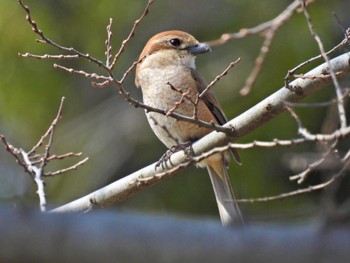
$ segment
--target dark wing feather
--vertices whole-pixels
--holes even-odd
[[[212,112],[218,123],[218,124],[223,125],[227,122],[227,119],[214,94],[209,90],[203,95],[202,99],[203,101],[209,109]],[[191,69],[191,74],[195,81],[196,81],[198,90],[199,93],[203,92],[207,86],[206,83],[203,78],[199,75],[195,69]],[[238,153],[235,149],[231,149],[231,153],[232,153],[236,162],[240,164],[242,163],[240,157]]]
[[[207,91],[202,98],[203,101],[213,114],[216,119],[220,125],[226,124],[227,120],[227,119],[222,110],[216,98],[212,92],[211,91]],[[198,74],[196,70],[192,69],[191,70],[192,77],[193,77],[197,84],[198,90],[199,93],[203,92],[207,86],[206,83],[202,77]]]

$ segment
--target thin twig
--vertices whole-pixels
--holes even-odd
[[[261,70],[263,64],[268,53],[273,39],[278,29],[287,22],[298,8],[300,5],[300,1],[296,0],[281,13],[275,18],[269,21],[259,25],[253,28],[247,29],[241,29],[240,32],[231,34],[223,34],[219,40],[213,41],[208,43],[212,46],[222,45],[228,41],[244,37],[249,35],[256,34],[264,32],[264,41],[260,49],[260,53],[259,54],[255,61],[255,65],[253,69],[246,80],[244,87],[240,91],[241,96],[245,96],[249,94]]]
[[[43,156],[42,161],[39,167],[42,172],[44,171],[44,167],[45,167],[48,161],[49,160],[47,160],[50,155],[50,149],[52,145],[53,141],[53,137],[55,132],[55,129],[60,118],[61,118],[63,106],[65,99],[65,97],[62,97],[57,114],[52,123],[50,127],[50,133],[49,131],[48,141],[45,147],[45,150]],[[41,173],[39,176],[41,180]]]
[[[274,196],[264,197],[260,198],[242,199],[237,199],[237,202],[242,203],[248,203],[265,202],[279,200],[298,195],[311,192],[318,190],[327,188],[328,187],[338,180],[340,177],[344,176],[346,170],[347,170],[350,163],[349,158],[342,168],[337,174],[331,176],[331,177],[328,181],[302,189],[300,189],[286,193],[281,194]]]
[[[61,115],[62,108],[65,100],[65,97],[62,97],[61,102],[59,108],[59,109],[55,118],[50,126],[43,136],[42,136],[38,142],[31,150],[27,152],[28,156],[32,155],[43,143],[43,142],[49,135],[52,129],[56,126],[57,122],[59,119]]]
[[[54,55],[47,54],[41,55],[36,55],[28,53],[23,54],[19,53],[18,54],[19,56],[23,58],[28,58],[45,59],[77,59],[80,57],[77,55],[62,55],[64,54]]]
[[[43,174],[46,177],[50,177],[62,174],[72,170],[75,170],[80,166],[87,162],[89,159],[87,156],[86,158],[71,166],[63,169],[58,170],[54,172],[47,172]]]
[[[88,73],[82,70],[76,70],[72,68],[68,68],[64,66],[58,64],[54,64],[53,67],[69,73],[72,74],[81,75],[87,78],[93,78],[97,80],[103,80],[107,81],[112,82],[111,78],[106,76],[100,75],[96,73]]]
[[[271,20],[252,28],[244,28],[239,31],[240,32],[234,33],[226,33],[221,36],[220,39],[207,42],[211,47],[222,45],[228,42],[236,39],[240,39],[250,35],[255,35],[264,32],[269,29],[274,25],[281,25],[288,21],[294,13],[300,6],[300,4],[299,0],[295,0],[281,13],[278,16]]]
[[[333,183],[336,178],[332,177],[331,179],[323,183],[305,188],[285,193],[280,194],[278,195],[265,197],[257,198],[239,199],[235,200],[240,203],[251,203],[262,202],[266,202],[284,199],[290,197],[303,194],[305,193],[309,193],[318,190],[323,189],[327,187]]]
[[[227,75],[228,71],[241,61],[239,57],[237,60],[231,62],[229,65],[223,72],[216,76],[214,80],[208,84],[206,88],[199,94],[199,98],[202,98],[208,90],[210,90],[217,82],[221,80],[223,76]]]
[[[337,98],[338,98],[338,105],[337,103],[338,108],[339,118],[341,127],[344,128],[347,126],[345,109],[344,105],[344,101],[342,99],[342,93],[340,85],[338,81],[335,73],[331,65],[328,57],[326,53],[322,42],[321,39],[315,30],[309,14],[306,8],[306,5],[305,0],[298,0],[302,3],[303,11],[304,15],[307,21],[307,24],[311,33],[318,45],[320,51],[323,58],[326,62],[328,66],[328,69],[333,81]]]
[[[289,86],[290,78],[290,77],[294,76],[295,78],[295,72],[305,66],[317,60],[322,59],[322,55],[320,54],[305,61],[301,63],[295,67],[293,69],[289,70],[284,79],[285,83],[286,88],[287,87]],[[349,36],[346,36],[340,43],[325,53],[327,56],[333,53],[348,43],[349,39],[348,40]]]
[[[138,64],[145,58],[143,57],[138,60],[133,62],[131,66],[125,71],[122,77],[119,82],[122,83],[123,83],[127,76],[134,70],[137,65]]]
[[[181,99],[180,97],[179,101],[175,102],[173,107],[168,110],[167,111],[166,116],[168,116],[172,113],[176,111],[181,104],[186,100],[192,101],[191,100],[189,96],[189,95],[191,91],[190,89],[185,92],[182,92],[181,95]]]
[[[17,1],[24,10],[26,13],[26,19],[27,21],[32,27],[33,32],[39,36],[41,40],[41,41],[54,47],[60,50],[67,52],[72,53],[80,57],[88,60],[94,63],[100,67],[105,69],[109,69],[104,65],[104,63],[88,54],[85,54],[79,51],[72,47],[69,48],[67,47],[62,46],[48,38],[45,35],[38,27],[37,23],[32,19],[31,14],[29,7],[23,4],[22,0],[17,0]]]
[[[302,172],[296,175],[290,176],[289,179],[292,180],[296,180],[298,184],[300,184],[304,182],[307,178],[310,173],[316,168],[320,166],[321,164],[325,162],[325,160],[329,157],[331,153],[333,153],[335,149],[338,144],[338,141],[336,140],[325,153],[322,154],[321,158],[320,158],[307,166],[307,168]]]
[[[111,43],[112,33],[111,29],[112,25],[112,18],[110,18],[109,23],[106,29],[107,33],[107,38],[105,42],[106,48],[106,53],[105,51],[106,59],[106,66],[109,67],[110,67],[110,61],[112,57],[112,48]]]
[[[69,157],[78,157],[82,155],[82,153],[75,153],[71,152],[69,153],[64,154],[60,155],[57,155],[53,154],[48,157],[46,159],[48,162],[54,160],[62,160]],[[43,157],[42,156],[41,154],[37,154],[35,155],[29,156],[30,159],[32,164],[37,164],[41,162]]]
[[[5,146],[5,148],[16,160],[17,164],[23,167],[26,173],[32,173],[28,171],[28,169],[26,165],[25,165],[20,157],[21,151],[13,146],[7,141],[5,136],[1,134],[0,135],[0,141],[2,141]]]
[[[263,43],[260,49],[260,53],[259,54],[255,61],[255,65],[253,69],[246,80],[244,87],[240,90],[240,95],[245,96],[249,94],[260,72],[270,47],[273,39],[275,35],[276,31],[281,24],[276,24],[278,25],[273,26],[269,29],[265,35],[265,38]]]
[[[153,4],[154,0],[149,0],[142,14],[139,19],[135,20],[135,21],[131,30],[129,33],[128,37],[124,40],[122,42],[119,50],[115,56],[111,65],[109,68],[112,70],[115,66],[116,63],[120,57],[124,50],[127,44],[134,35],[136,30],[138,26],[144,18],[149,12],[150,10],[150,6]]]

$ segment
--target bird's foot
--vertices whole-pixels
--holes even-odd
[[[179,151],[184,150],[186,153],[186,149],[193,143],[191,142],[186,142],[184,143],[172,146],[171,148],[166,151],[158,161],[156,164],[155,168],[159,168],[157,167],[162,166],[168,161],[169,161],[171,156],[175,153]]]

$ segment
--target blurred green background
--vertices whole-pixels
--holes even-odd
[[[46,180],[48,203],[53,206],[65,203],[88,193],[158,160],[166,149],[157,139],[149,128],[143,111],[128,105],[112,86],[102,89],[91,87],[89,80],[54,69],[52,64],[60,61],[20,58],[16,53],[55,54],[61,53],[46,45],[34,42],[37,38],[24,18],[25,14],[16,1],[1,1],[0,9],[0,132],[15,146],[29,150],[46,130],[56,114],[61,97],[66,96],[63,117],[56,131],[53,153],[60,154],[72,151],[83,152],[83,158],[87,156],[91,159],[78,170]],[[228,117],[232,119],[284,85],[283,79],[289,69],[318,54],[318,48],[310,34],[302,14],[296,14],[277,33],[260,75],[251,94],[243,98],[239,94],[259,52],[263,39],[259,36],[252,36],[214,48],[212,53],[200,56],[197,60],[198,69],[208,82],[221,72],[231,61],[240,57],[241,61],[215,88],[215,92]],[[275,17],[289,5],[291,1],[220,0],[216,1],[208,0],[156,0],[149,14],[138,28],[135,36],[130,42],[115,69],[116,76],[120,76],[138,56],[148,38],[160,31],[178,29],[189,32],[202,42],[217,39],[222,33],[236,32],[243,28],[252,27]],[[146,1],[124,0],[112,1],[26,0],[26,4],[30,5],[33,18],[48,37],[64,46],[73,47],[104,61],[106,29],[109,18],[113,18],[113,51],[115,52],[146,5]],[[317,152],[317,146],[308,144],[292,148],[254,149],[240,152],[243,162],[242,167],[231,162],[230,173],[236,195],[240,198],[264,197],[290,191],[322,181],[322,172],[315,171],[301,187],[287,178],[303,169],[303,165],[291,166],[292,159],[300,154]],[[116,205],[118,210],[160,213],[185,217],[218,217],[216,205],[210,182],[205,170],[190,167],[177,176],[135,195],[127,201]],[[249,220],[267,220],[296,221],[314,218],[322,209],[320,192],[267,203],[241,204],[243,212]],[[37,205],[35,187],[29,177],[8,153],[2,148],[0,152],[0,201],[17,207],[24,204]],[[331,12],[336,13],[343,27],[349,27],[350,1],[335,1],[319,0],[309,7],[316,30],[320,35],[328,51],[343,39],[343,33]],[[286,139],[296,137],[296,124],[286,113],[239,141]],[[327,109],[312,109],[298,110],[306,127],[315,133],[321,130]],[[81,60],[61,61],[66,66],[93,72],[100,70],[90,63]],[[328,88],[306,100],[311,101],[326,100],[334,96],[334,89]],[[134,97],[141,98],[141,92],[135,88],[133,72],[128,78],[125,87]],[[54,170],[70,165],[79,159],[69,159],[49,164],[46,170]]]

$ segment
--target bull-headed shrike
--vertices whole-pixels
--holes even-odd
[[[191,35],[181,31],[173,30],[160,33],[149,39],[140,56],[140,62],[137,66],[135,84],[142,89],[143,101],[146,105],[166,111],[173,111],[185,116],[193,117],[194,112],[200,120],[221,125],[225,124],[227,120],[216,98],[210,90],[199,98],[199,94],[204,91],[207,85],[196,69],[195,62],[196,55],[210,51],[208,44],[200,43]],[[221,219],[223,225],[229,225],[233,223],[242,222],[241,214],[236,202],[227,171],[228,152],[214,154],[200,162],[198,166],[207,167],[214,190]],[[149,124],[156,135],[170,150],[173,146],[191,143],[201,138],[213,130],[196,124],[176,119],[163,114],[149,111],[146,114]],[[235,150],[230,150],[237,162],[241,162]],[[193,103],[198,99],[197,103]]]

